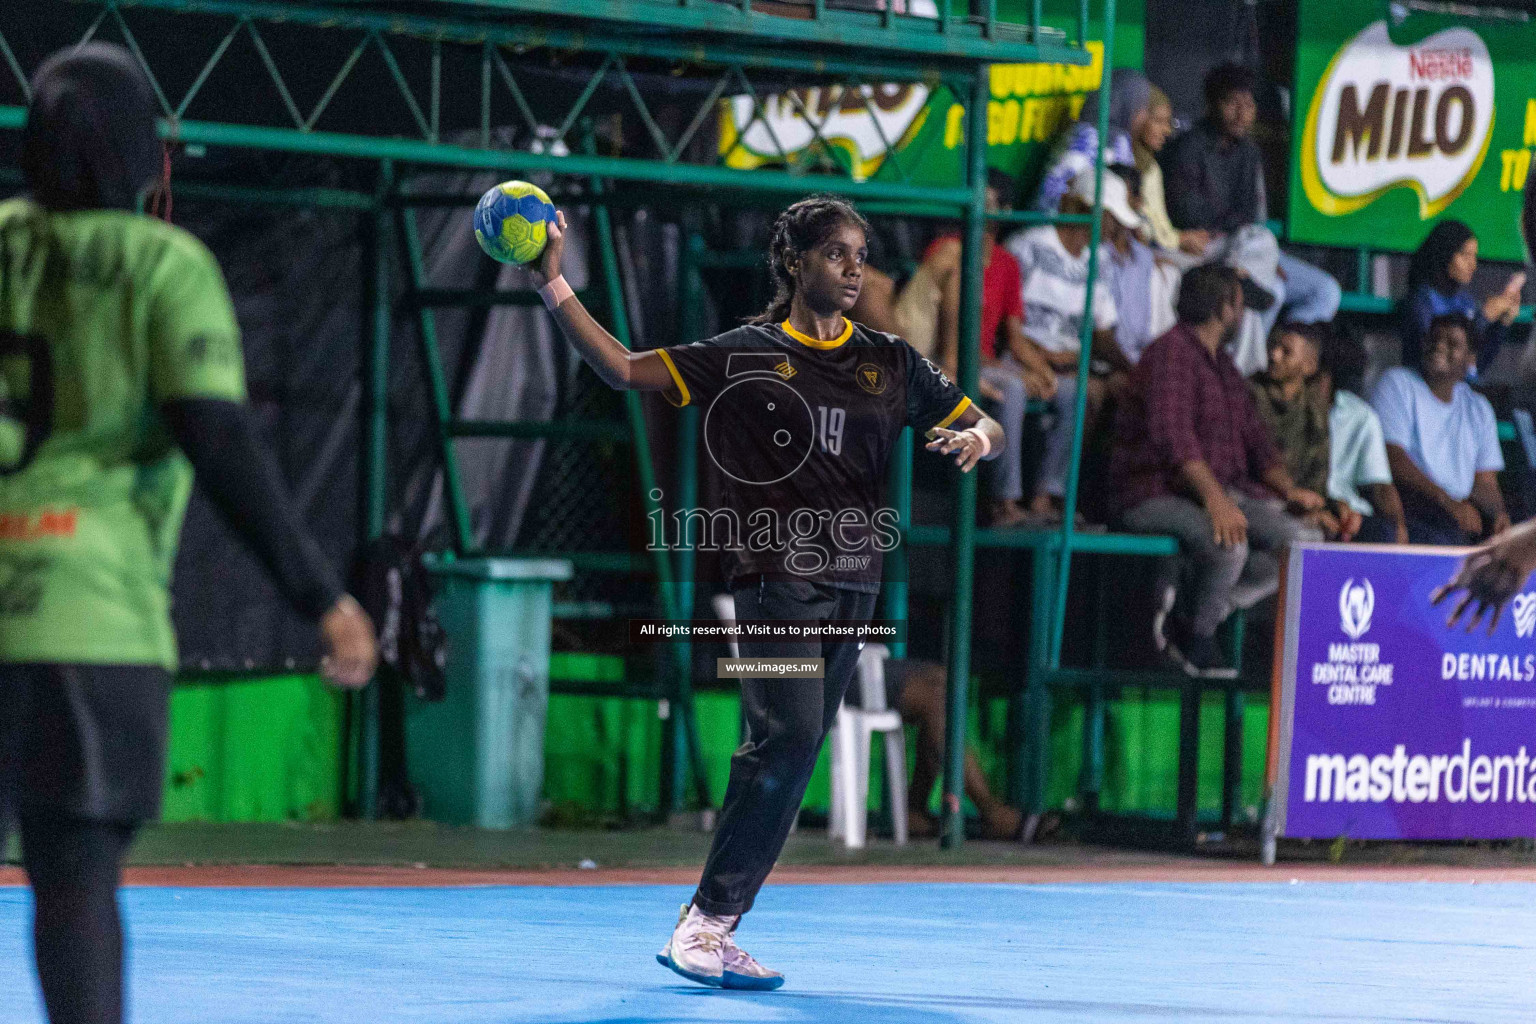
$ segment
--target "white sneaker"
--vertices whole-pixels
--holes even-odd
[[[678,923],[668,943],[657,956],[658,962],[694,982],[711,987],[724,987],[726,946],[730,943],[730,932],[739,917],[709,915],[694,907],[682,905]]]
[[[726,940],[722,986],[727,989],[750,990],[775,990],[784,984],[785,978],[781,973],[766,968],[736,944],[732,935],[728,934]]]

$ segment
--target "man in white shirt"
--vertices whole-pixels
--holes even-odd
[[[1031,511],[1042,516],[1059,516],[1070,460],[1073,414],[1077,399],[1077,370],[1087,296],[1090,227],[1087,223],[1038,226],[1011,236],[1006,246],[1019,263],[1022,276],[1025,335],[1041,348],[1058,373],[1054,422],[1047,428],[1046,449]],[[1118,316],[1114,298],[1106,280],[1109,257],[1106,247],[1101,245],[1099,268],[1093,291],[1091,353],[1102,372],[1090,377],[1086,399],[1085,438],[1093,430],[1103,405],[1107,374],[1128,373],[1132,365],[1114,337]],[[1101,238],[1108,242],[1122,230],[1135,230],[1143,222],[1131,207],[1126,185],[1118,175],[1106,170],[1103,175],[1104,200]],[[1061,213],[1091,214],[1095,200],[1094,170],[1090,168],[1076,175],[1061,202]]]
[[[1504,468],[1492,405],[1465,382],[1474,360],[1469,327],[1464,317],[1452,314],[1432,320],[1417,370],[1397,366],[1385,372],[1374,390],[1371,403],[1381,420],[1391,471],[1404,503],[1410,541],[1421,544],[1462,545],[1504,532],[1510,525],[1495,475]]]

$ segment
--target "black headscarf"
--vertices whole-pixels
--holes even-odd
[[[1422,286],[1438,286],[1444,281],[1447,268],[1451,260],[1467,241],[1475,236],[1473,230],[1463,222],[1452,219],[1439,221],[1432,229],[1410,259],[1408,282],[1408,293],[1410,297]]]
[[[143,191],[158,177],[164,157],[155,126],[156,105],[151,86],[128,51],[117,45],[95,42],[57,52],[45,61],[31,82],[32,96],[22,140],[21,164],[34,199],[45,208],[58,211],[105,208],[134,209]]]

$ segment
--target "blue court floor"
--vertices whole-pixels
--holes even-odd
[[[693,988],[654,963],[688,890],[676,887],[377,889],[128,889],[124,895],[131,930],[131,1019],[138,1024],[377,1024],[394,1021],[440,1024],[656,1024],[675,1021],[888,1022],[899,1024],[1106,1022],[1530,1022],[1536,1012],[1536,889],[1529,885],[1398,883],[1230,884],[888,885],[769,885],[738,936],[745,947],[790,978],[779,993],[730,993]],[[41,1023],[30,973],[26,891],[0,888],[0,1023]]]

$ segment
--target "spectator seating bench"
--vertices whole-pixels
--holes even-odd
[[[1044,811],[1052,706],[1058,689],[1081,696],[1085,706],[1083,750],[1079,778],[1079,799],[1092,828],[1173,847],[1192,847],[1198,834],[1197,797],[1200,710],[1205,692],[1220,691],[1224,698],[1223,788],[1220,828],[1229,828],[1240,813],[1244,691],[1267,690],[1269,677],[1246,678],[1240,668],[1247,614],[1237,610],[1223,631],[1229,658],[1239,671],[1235,679],[1196,678],[1176,669],[1126,669],[1107,666],[1106,617],[1120,603],[1111,599],[1112,575],[1102,561],[1090,568],[1097,588],[1094,654],[1088,667],[1051,667],[1049,658],[1055,573],[1063,543],[1061,531],[980,528],[975,533],[976,548],[1029,550],[1033,573],[1028,597],[1030,630],[1025,676],[1009,688],[1009,798],[1029,813]],[[1177,799],[1173,820],[1111,818],[1096,811],[1104,773],[1104,740],[1107,695],[1122,686],[1143,686],[1180,692]],[[1178,543],[1172,536],[1109,533],[1072,535],[1073,553],[1120,557],[1168,557],[1178,554]],[[944,525],[912,525],[908,543],[925,546],[948,545],[951,531]]]

